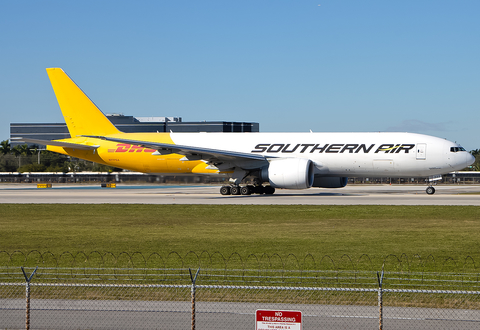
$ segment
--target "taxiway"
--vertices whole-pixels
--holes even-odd
[[[37,188],[35,184],[1,184],[0,189],[0,203],[83,203],[87,204],[116,203],[155,204],[229,204],[262,205],[403,205],[473,205],[480,206],[480,185],[454,185],[436,186],[436,194],[427,196],[424,185],[352,185],[339,189],[322,189],[314,188],[306,190],[279,190],[273,195],[225,196],[219,195],[219,186],[184,186],[150,185],[143,186],[118,184],[116,188],[102,188],[98,185],[55,185],[51,188]]]

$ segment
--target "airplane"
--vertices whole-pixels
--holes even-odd
[[[434,194],[435,190],[432,183],[446,173],[463,169],[473,163],[475,158],[458,144],[441,138],[415,133],[376,132],[326,133],[176,133],[172,132],[150,133],[126,133],[119,131],[61,68],[46,68],[47,72],[70,134],[70,138],[51,141],[19,137],[19,141],[47,145],[47,150],[94,162],[124,169],[152,174],[185,174],[227,175],[231,183],[220,188],[221,195],[273,194],[278,189],[338,188],[345,187],[349,177],[418,177],[429,178],[430,183],[426,190],[426,194]]]

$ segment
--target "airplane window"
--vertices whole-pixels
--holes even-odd
[[[451,147],[450,150],[450,152],[453,152],[466,151],[463,147]]]

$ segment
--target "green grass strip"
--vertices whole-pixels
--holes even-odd
[[[445,269],[453,271],[465,270],[465,259],[469,256],[480,265],[480,207],[472,206],[323,206],[297,205],[293,206],[221,205],[144,205],[104,204],[98,205],[72,204],[0,204],[0,251],[11,253],[18,250],[25,253],[34,250],[60,255],[66,251],[74,253],[81,251],[88,253],[93,251],[110,252],[116,255],[126,252],[141,252],[144,256],[155,252],[164,256],[175,250],[182,258],[192,251],[200,255],[205,250],[211,254],[218,252],[227,257],[235,253],[244,258],[250,255],[278,255],[285,259],[291,253],[302,263],[322,264],[326,255],[339,262],[344,262],[343,268],[380,269],[385,259],[406,258],[417,261],[419,268],[424,261],[435,258],[437,264],[447,265]],[[468,270],[475,270],[477,266],[468,261]]]

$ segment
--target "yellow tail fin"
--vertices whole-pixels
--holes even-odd
[[[107,118],[88,97],[71,79],[61,68],[46,68],[47,72],[66,123],[69,131],[72,138],[82,135],[99,135],[103,136],[112,134],[121,133]]]

